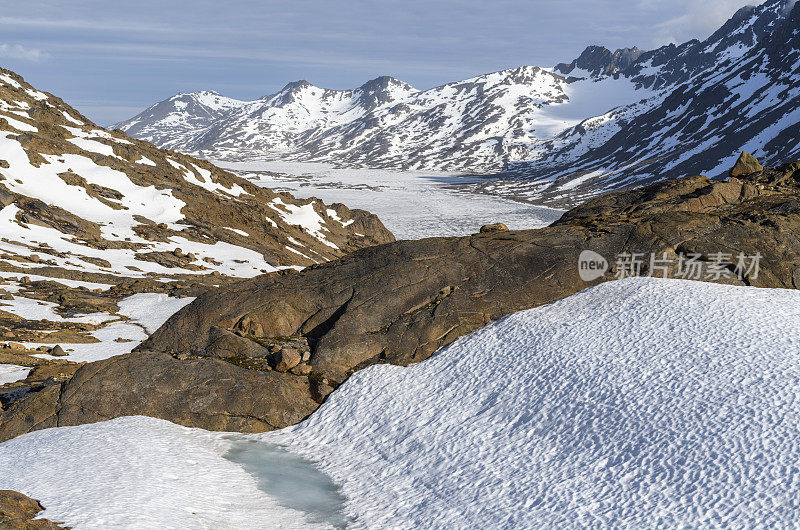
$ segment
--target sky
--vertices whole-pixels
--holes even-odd
[[[598,44],[613,48],[638,46],[644,50],[693,38],[705,39],[740,7],[763,1],[729,0],[478,0],[173,0],[103,1],[93,0],[0,0],[0,66],[16,71],[39,89],[54,93],[103,126],[131,117],[145,108],[176,93],[212,89],[230,97],[251,100],[277,91],[290,81],[305,79],[318,86],[336,89],[354,88],[379,75],[391,75],[422,89],[502,69],[524,65],[549,66],[573,60],[587,45]]]

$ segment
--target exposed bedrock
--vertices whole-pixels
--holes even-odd
[[[800,163],[715,182],[699,176],[666,181],[644,188],[598,198],[570,211],[551,227],[526,231],[489,231],[471,236],[396,242],[360,250],[339,260],[296,272],[266,275],[206,293],[176,314],[133,354],[93,363],[79,369],[71,380],[30,395],[10,406],[4,413],[0,437],[7,438],[38,428],[98,421],[123,415],[144,414],[207,429],[260,431],[292,425],[308,415],[353,372],[376,363],[403,365],[421,361],[457,338],[509,313],[553,302],[599,282],[612,280],[622,267],[614,258],[625,252],[643,254],[641,274],[649,274],[651,253],[671,261],[669,276],[679,276],[680,256],[697,254],[711,269],[712,255],[728,255],[732,262],[717,281],[763,287],[796,288],[800,282]],[[592,250],[609,261],[609,271],[591,283],[581,280],[577,263],[582,250]],[[758,275],[752,270],[743,271],[741,281],[734,272],[737,255],[760,256]]]

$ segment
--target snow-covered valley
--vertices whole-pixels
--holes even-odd
[[[558,219],[564,211],[515,201],[497,196],[466,191],[463,186],[480,182],[481,178],[449,172],[335,168],[332,164],[323,163],[270,160],[239,162],[212,160],[214,164],[247,179],[261,187],[288,191],[298,198],[316,197],[326,202],[344,203],[352,208],[365,209],[377,215],[388,229],[399,239],[419,239],[424,237],[459,236],[475,233],[484,225],[501,222],[513,230],[539,228],[546,226]]]
[[[800,325],[800,295],[795,291],[726,286],[675,280],[631,279],[603,284],[553,304],[511,315],[455,342],[429,360],[410,367],[376,366],[355,374],[312,417],[297,426],[261,435],[229,435],[175,426],[157,419],[134,418],[34,432],[0,445],[0,487],[13,488],[41,500],[47,509],[42,515],[78,528],[119,527],[209,528],[217,525],[286,528],[334,523],[315,520],[274,492],[250,467],[224,458],[234,439],[266,444],[264,455],[274,443],[318,464],[344,494],[343,516],[353,518],[352,527],[545,527],[688,527],[781,525],[799,518],[800,472],[795,464],[798,454],[800,341],[784,331]],[[310,473],[308,488],[321,488],[326,480]],[[277,451],[276,466],[288,457]]]

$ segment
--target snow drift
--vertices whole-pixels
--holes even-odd
[[[800,339],[790,331],[800,324],[800,292],[733,287],[674,280],[634,279],[600,285],[551,305],[514,314],[457,341],[426,362],[406,368],[379,365],[353,375],[309,421],[264,438],[280,441],[316,460],[343,488],[351,513],[368,527],[471,527],[500,528],[624,526],[635,527],[772,526],[800,520]]]

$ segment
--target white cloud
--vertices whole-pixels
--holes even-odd
[[[0,58],[14,59],[37,62],[48,58],[49,54],[38,49],[32,48],[26,48],[19,44],[0,44]]]
[[[693,0],[680,0],[685,5],[682,15],[669,19],[654,26],[653,45],[662,45],[672,42],[678,44],[693,38],[698,38],[702,40],[721,27],[736,11],[747,5],[757,5],[762,3],[766,0],[707,0],[700,2]],[[662,2],[655,0],[642,0],[638,3],[640,8],[652,8]]]

